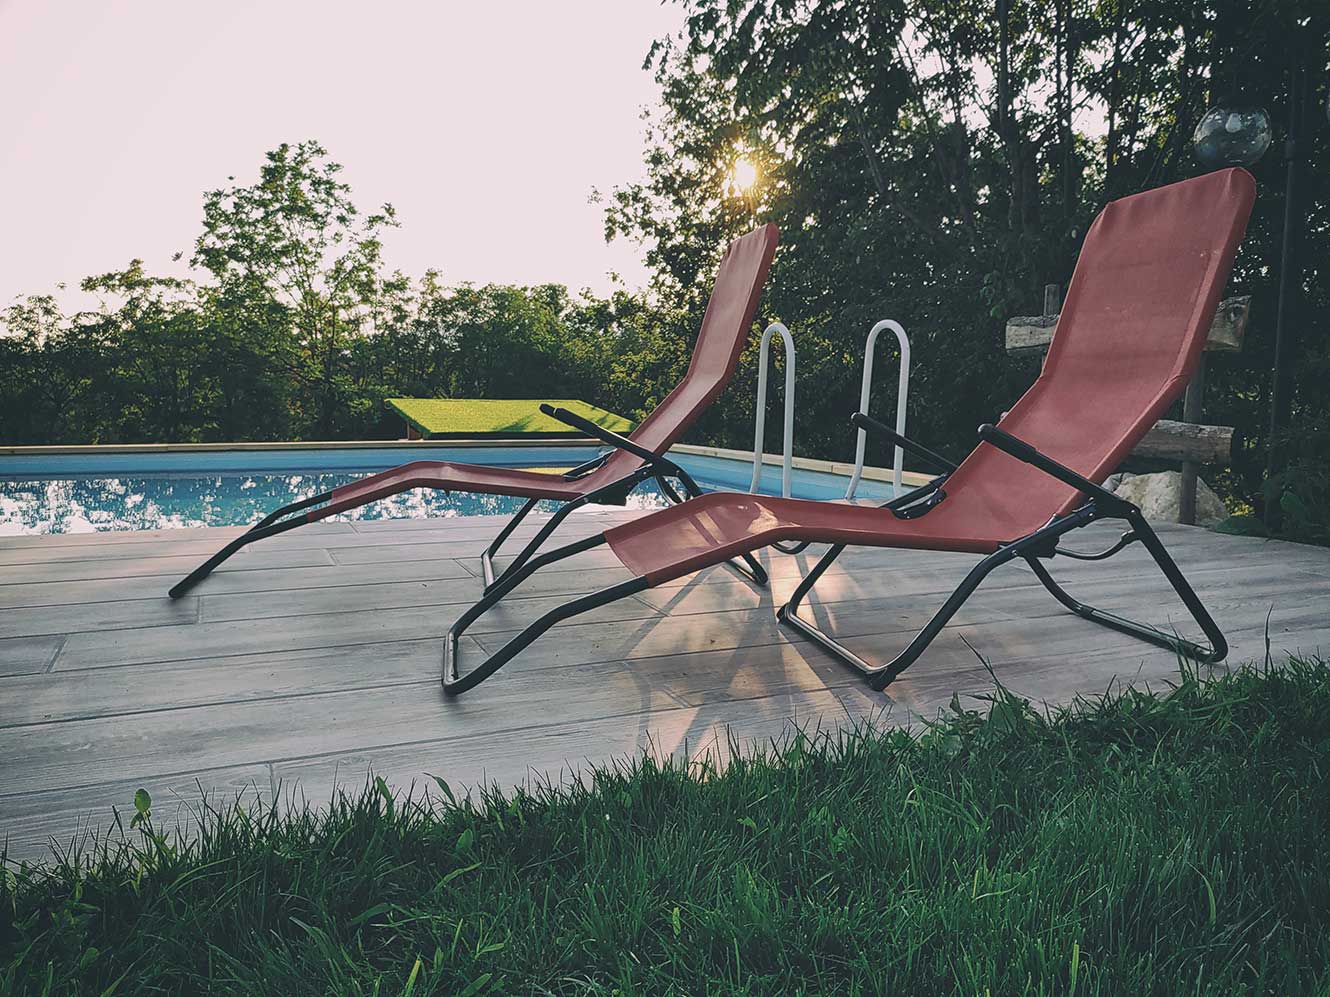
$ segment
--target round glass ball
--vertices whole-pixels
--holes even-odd
[[[1220,106],[1209,109],[1199,122],[1192,139],[1198,159],[1207,167],[1250,166],[1259,160],[1272,143],[1272,131],[1269,116],[1263,108],[1251,106]]]

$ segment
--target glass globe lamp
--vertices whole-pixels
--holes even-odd
[[[1234,166],[1249,166],[1257,162],[1268,149],[1272,141],[1272,131],[1269,116],[1262,107],[1222,102],[1208,110],[1198,124],[1193,137],[1193,142],[1197,157],[1207,167],[1213,169]]]

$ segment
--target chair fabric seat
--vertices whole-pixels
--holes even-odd
[[[375,500],[419,488],[568,501],[582,496],[618,476],[617,471],[608,476],[603,468],[579,479],[569,480],[558,474],[484,465],[434,461],[416,461],[367,477],[334,489],[329,504],[307,513],[309,521],[314,521]],[[632,457],[632,464],[641,463]]]
[[[964,502],[948,497],[922,517],[901,520],[885,509],[863,505],[717,492],[607,530],[605,540],[625,567],[654,586],[780,541],[789,540],[989,554],[1000,545],[1030,532],[1023,523],[1003,523],[991,517],[969,515]]]

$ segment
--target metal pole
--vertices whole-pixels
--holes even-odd
[[[1281,471],[1283,462],[1277,438],[1287,424],[1291,409],[1290,362],[1296,350],[1297,331],[1289,328],[1289,312],[1301,281],[1295,262],[1297,242],[1302,222],[1297,210],[1297,198],[1301,151],[1298,146],[1301,135],[1306,88],[1305,69],[1299,64],[1290,76],[1288,108],[1288,130],[1285,145],[1286,183],[1271,392],[1270,433],[1267,451],[1267,480]],[[1267,526],[1276,526],[1279,518],[1278,496],[1265,505]]]
[[[749,491],[754,494],[758,493],[763,468],[769,351],[773,333],[780,333],[785,349],[785,387],[783,433],[782,497],[790,497],[792,469],[796,355],[791,333],[783,323],[773,322],[765,329],[761,341],[757,393],[755,408],[755,433],[752,478]]]
[[[1179,522],[1188,525],[1194,525],[1196,520],[1196,500],[1199,463],[1193,460],[1182,461],[1179,502]],[[1206,367],[1206,358],[1203,352],[1200,361],[1185,393],[1183,407],[1183,421],[1187,423],[1199,423],[1202,417],[1202,413]]]
[[[867,416],[870,402],[876,340],[880,332],[889,329],[896,335],[900,352],[900,369],[898,380],[896,431],[900,436],[905,436],[908,389],[911,357],[909,340],[902,326],[894,320],[881,320],[872,327],[866,341],[859,410]],[[865,461],[867,434],[861,426],[856,433],[856,450],[854,467],[845,495],[845,499],[853,499],[860,482]],[[899,498],[903,493],[903,448],[896,446],[893,455],[893,498]]]

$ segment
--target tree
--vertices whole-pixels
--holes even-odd
[[[216,189],[204,197],[204,230],[196,242],[192,263],[205,269],[215,278],[220,299],[233,309],[243,302],[255,315],[276,323],[278,337],[283,318],[289,322],[296,350],[270,349],[269,356],[297,363],[290,370],[305,391],[301,404],[308,407],[315,432],[330,438],[338,428],[346,386],[344,362],[351,340],[366,331],[380,296],[404,289],[407,280],[399,274],[383,275],[381,233],[399,224],[390,203],[363,217],[351,198],[351,187],[338,177],[342,169],[317,142],[308,141],[292,146],[286,143],[268,154],[257,184]]]
[[[197,306],[197,290],[190,281],[148,276],[137,258],[125,270],[86,278],[80,286],[85,291],[112,296],[121,303],[113,310],[82,314],[78,323],[83,334],[109,345],[110,371],[99,391],[108,411],[117,413],[113,438],[183,441],[197,441],[207,438],[217,400],[216,379],[219,366],[214,360],[214,340],[208,333],[206,320]]]
[[[649,119],[646,182],[618,187],[606,199],[606,234],[643,240],[657,295],[682,302],[691,314],[678,328],[695,330],[704,298],[703,284],[725,244],[757,220],[777,222],[782,242],[763,300],[767,313],[791,325],[799,344],[800,383],[819,386],[799,398],[799,449],[822,456],[846,456],[853,442],[844,417],[857,402],[857,362],[871,321],[889,315],[905,323],[916,349],[909,418],[923,436],[961,453],[973,445],[973,426],[996,417],[1028,384],[1029,372],[1011,368],[1002,346],[1004,318],[1038,308],[1042,285],[1068,280],[1088,223],[1106,201],[1198,173],[1189,145],[1192,128],[1216,90],[1236,84],[1268,101],[1278,122],[1291,38],[1323,59],[1330,36],[1330,5],[1310,0],[1205,0],[1059,0],[1051,4],[1019,0],[884,0],[880,2],[686,0],[683,36],[658,42],[646,58],[661,87],[662,108]],[[1262,190],[1230,292],[1256,295],[1247,350],[1211,363],[1211,414],[1240,428],[1253,455],[1262,452],[1282,184],[1277,154],[1255,168]],[[1304,322],[1325,323],[1330,252],[1330,178],[1321,167],[1309,179]],[[1330,367],[1306,335],[1295,406],[1310,428],[1330,406]],[[741,444],[752,376],[748,360],[723,404],[730,408],[728,441]],[[760,186],[742,202],[726,189],[726,172],[740,154],[760,164]],[[1245,498],[1259,490],[1259,462],[1242,455],[1229,490]],[[1306,160],[1323,167],[1329,151],[1322,127]],[[883,378],[882,413],[895,409],[888,378]]]

